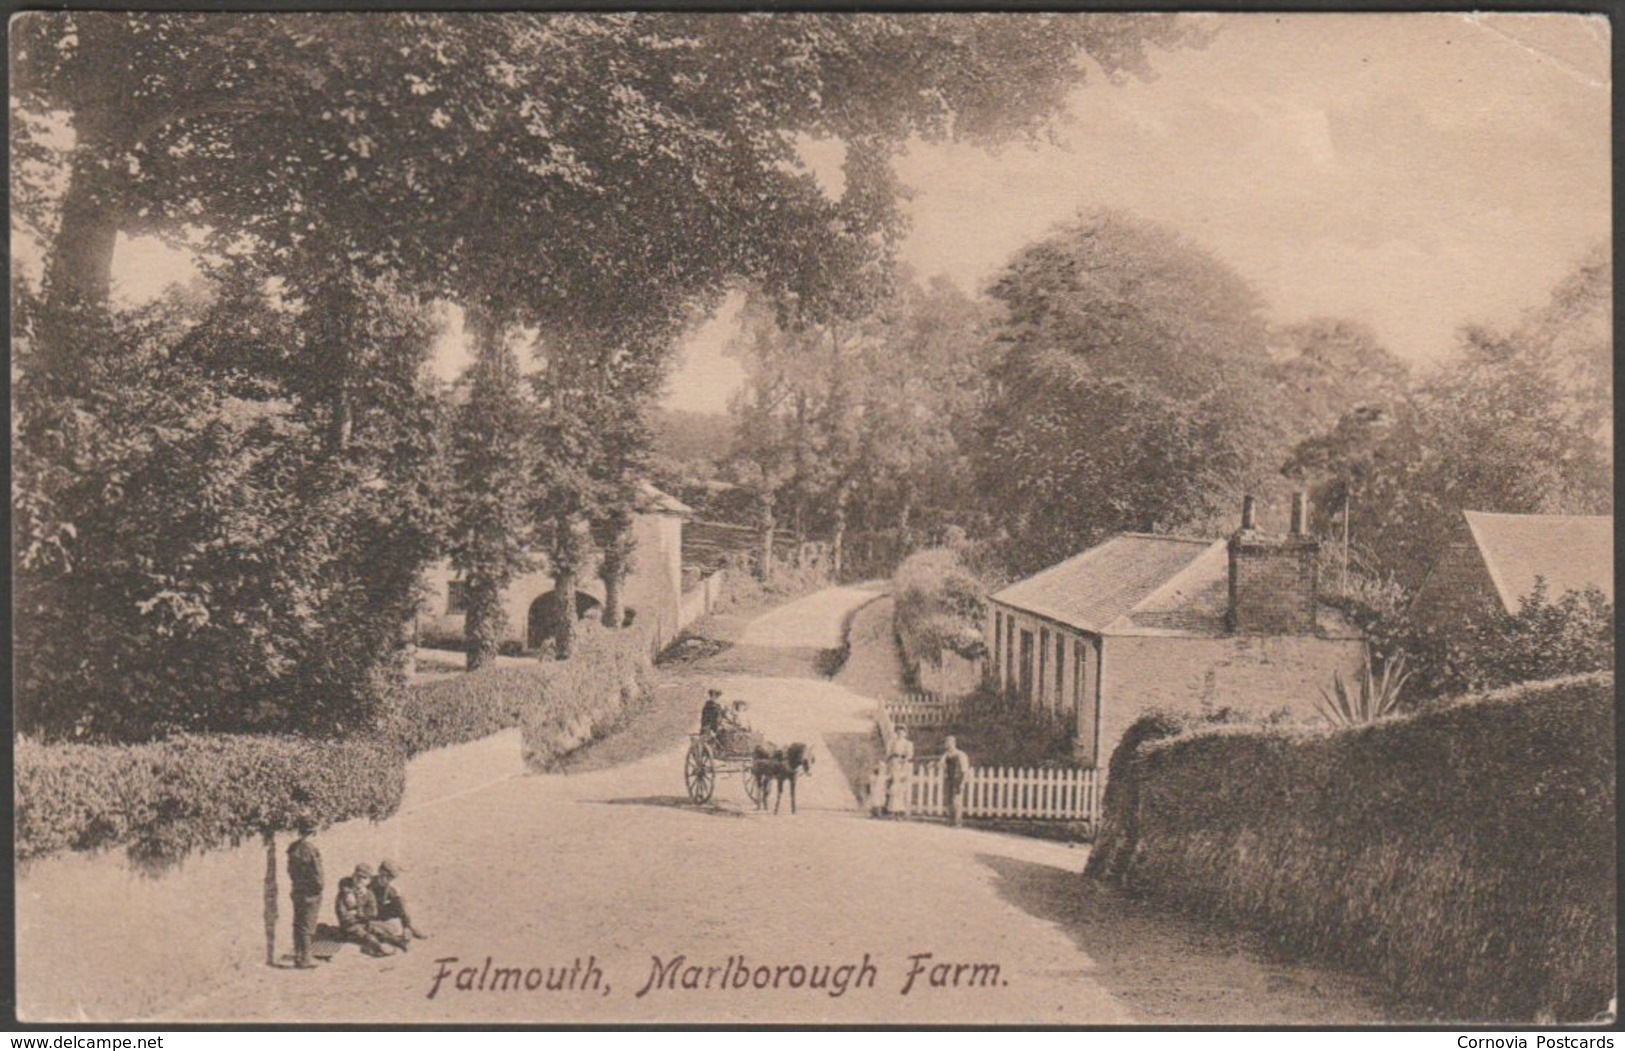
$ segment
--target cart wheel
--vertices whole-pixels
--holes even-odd
[[[761,790],[762,786],[753,775],[752,768],[748,764],[742,771],[746,792],[753,804],[760,806],[766,793]]]
[[[692,744],[685,758],[684,773],[685,783],[690,799],[697,804],[704,804],[711,799],[715,785],[715,768],[713,758],[708,747],[703,742],[697,741]]]

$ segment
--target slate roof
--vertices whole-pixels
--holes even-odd
[[[693,509],[670,495],[660,490],[647,481],[641,481],[639,485],[638,511],[645,513],[653,513],[688,516],[694,514]]]
[[[1505,610],[1516,613],[1522,598],[1533,590],[1537,576],[1546,580],[1548,597],[1555,600],[1568,590],[1580,591],[1596,585],[1612,603],[1614,592],[1614,533],[1612,516],[1519,515],[1467,511],[1463,515]]]
[[[1205,554],[1216,549],[1223,559],[1225,542],[1143,534],[1122,534],[995,593],[992,600],[1095,633],[1109,630]]]
[[[1227,634],[1228,590],[1228,553],[1226,541],[1145,534],[1120,534],[1091,549],[992,594],[993,601],[1098,635],[1176,636],[1218,637]],[[1317,632],[1325,638],[1360,638],[1360,632],[1336,610],[1322,604],[1317,611]]]

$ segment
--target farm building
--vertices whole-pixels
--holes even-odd
[[[1547,599],[1556,600],[1566,592],[1596,587],[1612,602],[1614,594],[1614,533],[1612,516],[1575,516],[1503,514],[1465,511],[1451,544],[1427,574],[1412,601],[1408,615],[1445,627],[1486,611],[1518,612],[1523,599],[1534,591],[1537,579],[1545,582]]]
[[[639,624],[649,625],[657,648],[673,640],[680,629],[683,524],[691,509],[645,482],[634,526],[636,545],[634,563],[625,583],[623,603]],[[537,569],[516,579],[503,595],[507,624],[504,641],[530,651],[539,648],[552,634],[556,616],[553,576],[543,560]],[[416,623],[420,641],[460,646],[464,625],[464,595],[461,582],[448,562],[441,562],[428,572],[426,580],[430,596]],[[575,603],[577,616],[587,616],[601,609],[605,592],[593,566],[581,574]]]
[[[1295,500],[1292,529],[1286,536],[1267,534],[1255,528],[1253,498],[1246,498],[1240,529],[1226,541],[1147,534],[1122,534],[990,596],[987,622],[990,681],[1015,700],[1048,712],[1053,720],[1072,729],[1075,759],[1086,765],[1104,767],[1123,731],[1150,708],[1195,712],[1228,708],[1263,715],[1285,709],[1295,715],[1313,715],[1322,688],[1330,689],[1335,673],[1349,681],[1360,672],[1365,654],[1364,636],[1336,611],[1320,601],[1317,591],[1318,541],[1305,534],[1306,508],[1301,496]]]

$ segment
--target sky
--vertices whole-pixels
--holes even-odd
[[[1155,54],[1155,80],[1114,85],[1095,77],[1074,95],[1056,146],[1011,147],[994,157],[970,146],[913,146],[897,167],[914,192],[903,259],[924,277],[945,272],[969,292],[979,290],[1020,248],[1083,210],[1114,207],[1169,225],[1229,263],[1262,292],[1272,319],[1283,323],[1327,313],[1362,320],[1400,357],[1425,366],[1452,351],[1455,331],[1468,321],[1507,325],[1541,301],[1591,245],[1610,237],[1610,71],[1608,25],[1604,19],[1562,15],[1304,15],[1214,15],[1216,35],[1205,48]],[[669,405],[699,411],[720,411],[742,374],[721,352],[731,328],[724,317],[688,339]]]
[[[1020,248],[1084,209],[1115,208],[1170,225],[1231,265],[1260,290],[1275,322],[1332,314],[1364,321],[1400,357],[1425,366],[1451,352],[1455,330],[1467,322],[1511,325],[1611,231],[1609,25],[1601,16],[1392,14],[1206,15],[1215,37],[1204,47],[1154,54],[1154,79],[1113,84],[1098,75],[1073,95],[1052,144],[1008,147],[995,155],[967,146],[910,144],[897,171],[915,192],[906,209],[912,226],[901,255],[923,278],[945,272],[969,292],[980,290]],[[722,351],[733,329],[737,297],[685,340],[666,405],[693,411],[722,411],[743,373]],[[153,241],[122,242],[114,273],[124,298],[139,300],[160,291],[185,266]],[[802,152],[833,193],[839,191],[839,144],[805,141]],[[454,324],[438,349],[437,369],[449,379],[466,360]]]

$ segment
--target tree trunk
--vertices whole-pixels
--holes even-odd
[[[598,531],[595,536],[601,552],[599,575],[604,584],[605,594],[602,622],[607,628],[618,629],[624,626],[624,599],[625,583],[630,571],[635,550],[635,542],[633,537],[634,517],[631,507],[622,507],[612,511],[598,523]]]
[[[466,597],[464,639],[467,671],[474,671],[493,662],[498,654],[505,618],[501,600],[501,589],[494,581],[482,576],[468,578],[466,585]]]
[[[843,480],[837,490],[835,504],[833,530],[831,542],[831,564],[832,582],[839,584],[842,580],[844,557],[844,543],[848,519],[848,506],[850,495],[850,484]]]
[[[106,131],[91,113],[75,117],[76,143],[69,182],[62,199],[58,230],[45,261],[42,284],[43,302],[34,342],[34,353],[43,374],[49,376],[54,387],[66,395],[80,393],[88,371],[82,365],[96,350],[108,316],[112,265],[123,212],[118,203],[113,171],[100,163],[108,154]]]
[[[757,575],[760,582],[767,583],[772,579],[772,573],[776,520],[773,510],[771,493],[765,495],[761,510],[761,519],[762,537],[757,568]]]
[[[266,944],[266,961],[268,966],[275,966],[277,961],[277,930],[279,917],[278,898],[278,859],[276,849],[275,830],[267,829],[262,831],[262,838],[266,851],[266,865],[264,881],[264,929]]]
[[[75,142],[68,184],[62,198],[58,230],[45,265],[42,284],[48,313],[56,313],[63,308],[107,309],[110,291],[112,263],[123,212],[119,201],[118,162],[122,147],[114,139],[120,128],[121,112],[118,101],[108,100],[102,104],[86,106],[73,115]]]
[[[623,595],[625,576],[625,570],[619,570],[604,577],[605,597],[602,618],[603,625],[608,628],[615,629],[622,627],[624,619],[623,606]]]
[[[559,661],[571,658],[576,635],[576,621],[575,598],[577,579],[577,570],[572,566],[559,568],[555,573],[555,587],[554,594],[557,601],[558,622],[555,637],[555,656]]]

